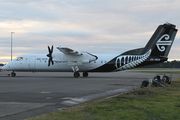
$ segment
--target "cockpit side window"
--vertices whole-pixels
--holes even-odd
[[[23,57],[19,57],[15,58],[15,61],[22,61],[23,59]]]

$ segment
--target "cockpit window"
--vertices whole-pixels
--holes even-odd
[[[22,61],[23,59],[23,57],[19,57],[15,58],[15,61]]]

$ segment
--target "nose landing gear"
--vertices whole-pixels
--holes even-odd
[[[13,71],[11,74],[12,77],[15,77],[16,75],[17,74]]]

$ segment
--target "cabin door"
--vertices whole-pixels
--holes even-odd
[[[36,67],[36,62],[35,64],[36,57],[34,56],[30,56],[29,63],[29,68],[31,69],[35,69]]]

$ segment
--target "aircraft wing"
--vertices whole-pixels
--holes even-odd
[[[57,47],[57,49],[61,51],[61,52],[65,54],[64,59],[65,60],[68,62],[68,65],[72,66],[85,64],[87,63],[91,63],[89,62],[94,61],[98,59],[99,58],[95,55],[91,54],[87,52],[79,52],[66,47]],[[61,55],[61,57],[57,55],[58,56],[54,55],[53,60],[54,61],[61,61],[63,57]]]
[[[71,49],[66,47],[57,47],[57,49],[58,49],[62,52],[67,55],[73,55],[77,56],[84,55],[82,53]]]

